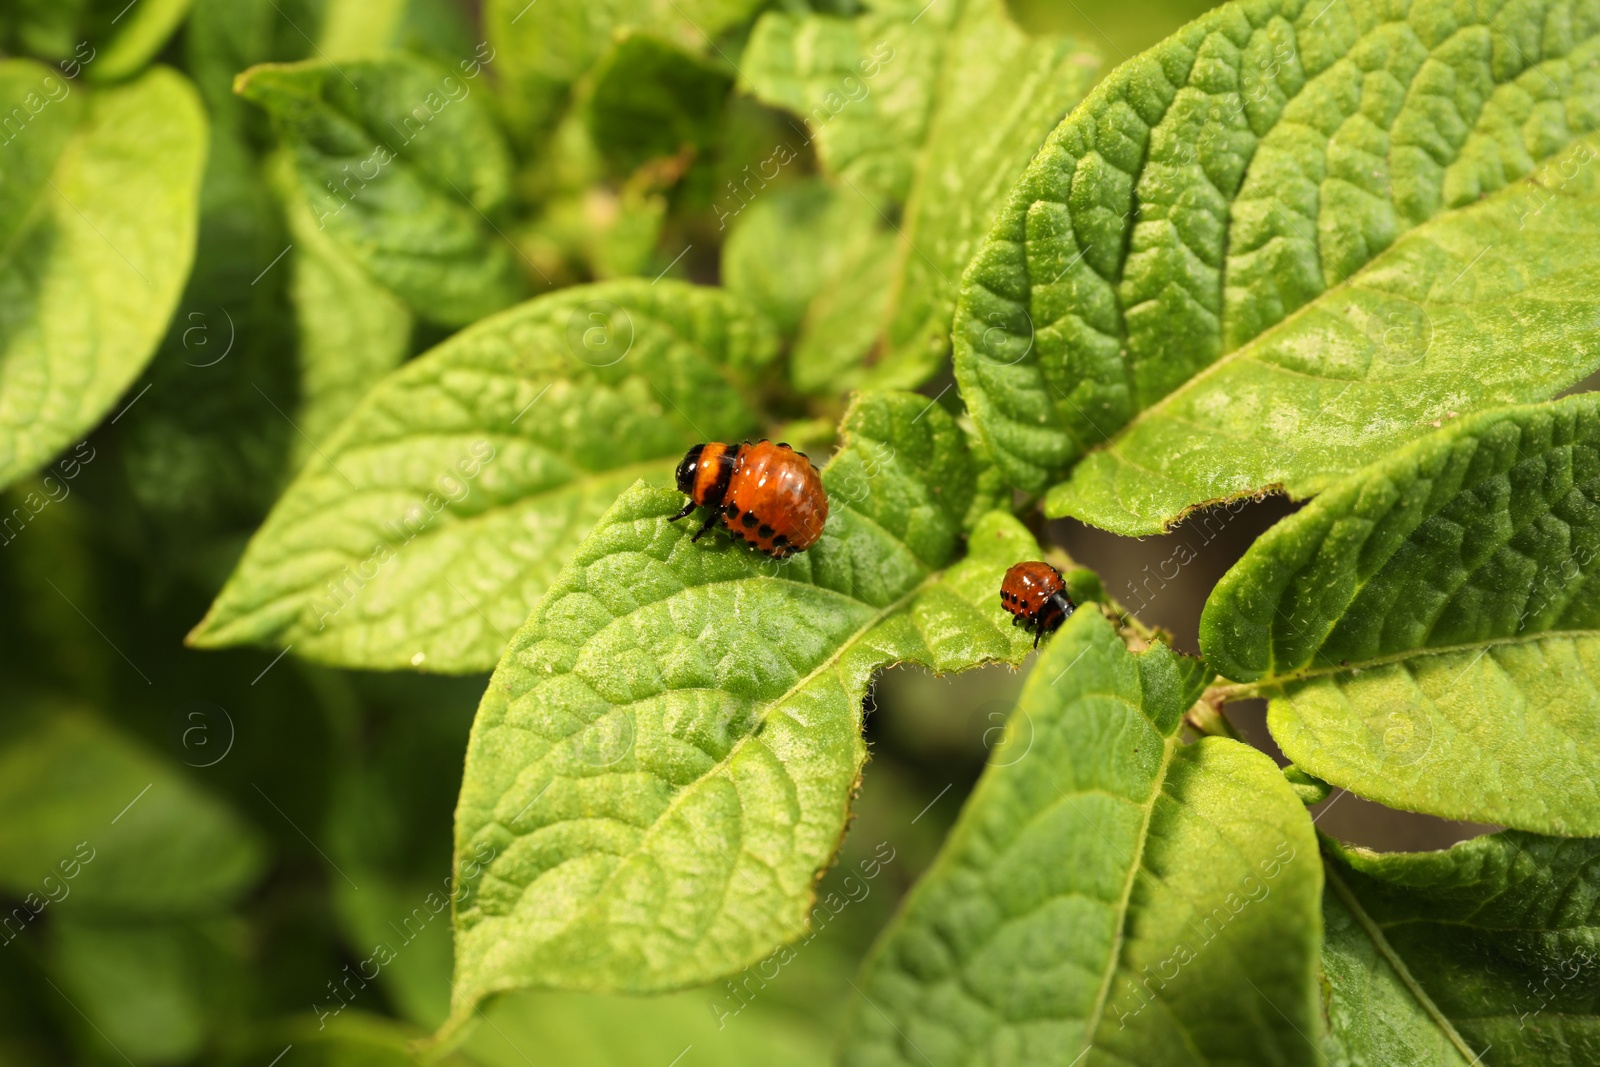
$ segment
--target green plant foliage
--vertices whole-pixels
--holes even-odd
[[[639,998],[577,993],[525,993],[507,997],[485,1012],[490,1025],[479,1028],[465,1050],[486,1067],[526,1067],[521,1050],[538,1048],[551,1061],[572,1067],[611,1067],[618,1064],[667,1064],[691,1047],[697,1063],[709,1067],[743,1067],[755,1061],[773,1067],[822,1067],[829,1061],[826,1038],[787,1013],[757,1002],[730,1027],[718,1027],[707,1006],[718,993],[712,988],[669,995]]]
[[[1046,509],[1127,534],[1158,533],[1200,503],[1280,487],[1298,499],[1320,491],[1342,475],[1377,459],[1448,417],[1501,404],[1545,400],[1600,367],[1591,292],[1600,264],[1600,166],[1600,138],[1584,138],[1529,177],[1469,206],[1420,225],[1312,304],[1234,350],[1174,392],[1142,411],[1105,449],[1091,452],[1046,499]]]
[[[246,1067],[265,1062],[289,1048],[294,1050],[297,1067],[478,1067],[477,1061],[454,1055],[422,1055],[418,1049],[419,1033],[383,1017],[353,1011],[319,1024],[311,1020],[304,1020],[277,1029],[265,1037],[259,1038],[238,1055],[228,1059],[226,1067]]]
[[[493,220],[509,192],[510,155],[481,97],[481,82],[420,59],[395,56],[381,60],[317,61],[256,66],[238,77],[237,92],[270,111],[292,156],[301,188],[322,228],[364,268],[423,317],[448,325],[463,325],[513,303],[526,288],[509,243]]]
[[[1008,0],[1008,8],[1023,27],[1034,33],[1069,33],[1104,51],[1108,58],[1121,62],[1149,48],[1217,4],[1208,0],[1148,0],[1132,3],[1076,6],[1059,4],[1052,0]]]
[[[1255,683],[1272,697],[1268,722],[1287,756],[1312,774],[1380,801],[1422,811],[1555,833],[1600,833],[1600,811],[1592,784],[1600,774],[1600,703],[1591,680],[1600,651],[1600,608],[1585,584],[1600,548],[1600,406],[1591,395],[1548,405],[1506,409],[1463,419],[1340,483],[1261,538],[1219,585],[1202,615],[1202,642],[1211,663],[1228,677]]]
[[[202,187],[195,266],[166,337],[134,392],[144,394],[118,423],[126,441],[120,457],[139,505],[161,526],[173,555],[182,557],[197,540],[218,529],[250,530],[260,520],[288,478],[287,460],[296,435],[288,417],[295,407],[294,334],[281,268],[268,270],[289,242],[256,159],[236,121],[214,124]]]
[[[585,99],[594,144],[616,171],[627,174],[652,158],[669,156],[684,148],[703,151],[714,144],[733,77],[704,59],[669,42],[647,34],[632,33],[620,40],[594,69],[593,84]]]
[[[0,605],[0,1063],[372,1067],[822,1067],[1600,1067],[1600,562],[1600,392],[1552,399],[1600,381],[1600,0],[1110,0],[0,0]],[[675,487],[688,448],[766,438],[814,456],[830,505],[820,540],[783,561],[743,546]],[[1006,571],[1042,559],[1057,568],[1076,611],[1036,635]],[[1200,515],[1168,542],[1127,544]]]
[[[192,0],[145,0],[133,6],[125,0],[80,0],[65,3],[48,0],[16,0],[0,18],[0,43],[8,50],[14,49],[58,64],[74,78],[81,66],[98,80],[112,81],[134,74],[156,54],[186,15]]]
[[[326,57],[336,61],[380,58],[400,50],[426,56],[447,66],[456,66],[460,60],[484,55],[475,48],[473,35],[465,23],[460,6],[444,0],[321,0],[322,14],[319,47]]]
[[[795,338],[790,358],[791,378],[797,390],[831,396],[841,384],[857,384],[863,377],[860,358],[873,347],[890,297],[896,236],[866,198],[816,179],[809,179],[753,195],[747,207],[737,200],[723,250],[723,284],[750,299],[789,336]],[[726,226],[729,208],[720,208],[718,221]]]
[[[1568,841],[1509,832],[1470,841],[1438,853],[1382,854],[1330,844],[1326,895],[1327,937],[1324,959],[1331,1038],[1326,1047],[1330,1064],[1403,1063],[1467,1065],[1488,1060],[1511,1067],[1595,1062],[1596,988],[1593,874],[1597,857],[1596,841]]]
[[[457,816],[457,874],[473,895],[457,907],[456,1020],[490,994],[531,985],[638,992],[676,989],[734,971],[805,931],[816,879],[836,849],[865,757],[861,702],[875,669],[901,660],[948,672],[995,660],[1017,663],[1030,648],[1027,633],[1010,626],[993,593],[1006,566],[1038,549],[1015,519],[992,512],[971,531],[971,556],[960,557],[963,522],[976,490],[977,466],[956,423],[923,397],[890,393],[860,396],[844,420],[844,446],[823,471],[832,509],[821,541],[783,565],[727,543],[691,544],[688,524],[668,521],[683,499],[674,491],[638,486],[624,493],[572,557],[506,653],[475,721]]]
[[[1154,478],[1167,495],[1118,510],[1114,496],[1130,479],[1104,476],[1106,460],[1096,460],[1047,506],[1102,519],[1121,532],[1150,532],[1193,504],[1242,491],[1245,475],[1206,469],[1210,415],[1180,434],[1183,399],[1141,439],[1135,418],[1231,352],[1254,348],[1200,379],[1187,399],[1202,398],[1208,385],[1243,373],[1221,418],[1232,453],[1238,424],[1253,423],[1251,441],[1291,439],[1344,386],[1385,379],[1403,399],[1388,415],[1528,396],[1503,381],[1455,399],[1428,376],[1462,354],[1443,348],[1429,356],[1427,315],[1452,339],[1487,327],[1561,337],[1571,328],[1568,300],[1586,300],[1578,273],[1564,276],[1565,258],[1594,224],[1578,190],[1594,187],[1587,173],[1570,189],[1524,189],[1537,240],[1508,232],[1504,218],[1474,204],[1571,150],[1600,120],[1594,104],[1599,25],[1580,2],[1549,0],[1531,8],[1463,9],[1427,0],[1387,7],[1360,0],[1261,0],[1224,5],[1114,72],[1046,141],[965,277],[955,331],[957,376],[985,442],[1014,485],[1036,494],[1059,482],[1085,453],[1100,449],[1199,486],[1198,495],[1173,508],[1175,486]],[[1535,326],[1463,302],[1515,292],[1522,273],[1546,291]],[[1353,428],[1383,416],[1380,387],[1330,409],[1348,447]],[[1431,272],[1402,281],[1373,260],[1414,231],[1419,239],[1394,249],[1397,264]],[[1428,375],[1409,390],[1396,358],[1421,352]],[[1472,276],[1463,268],[1500,239],[1508,241]],[[1236,453],[1271,471],[1274,461],[1241,447]],[[1312,374],[1281,400],[1282,380]],[[1551,199],[1563,206],[1547,219],[1536,209]]]
[[[933,5],[897,0],[876,5],[858,18],[770,13],[759,21],[741,63],[742,84],[761,99],[801,115],[824,167],[852,194],[867,199],[887,220],[903,211],[889,274],[889,292],[874,340],[875,384],[918,385],[938,370],[947,354],[958,277],[1018,175],[1021,161],[1092,85],[1099,59],[1068,38],[1029,38],[1012,23],[1001,0],[957,0]],[[865,348],[853,354],[857,362],[870,354]]]
[[[485,0],[483,21],[502,73],[515,90],[505,102],[509,120],[522,134],[538,137],[548,133],[565,109],[574,83],[590,71],[607,52],[616,34],[631,29],[654,33],[689,51],[700,52],[714,49],[716,39],[753,16],[763,0],[540,0],[536,5],[523,0]]]
[[[0,112],[29,116],[4,148],[7,159],[0,176],[0,283],[7,293],[0,315],[0,487],[30,474],[86,432],[108,412],[153,354],[183,287],[194,251],[197,201],[205,154],[206,126],[193,91],[179,74],[157,69],[126,86],[92,92],[33,62],[0,62]]]
[[[566,290],[537,299],[472,327],[389,376],[368,395],[287,490],[191,640],[205,648],[246,642],[296,646],[301,655],[348,666],[466,672],[489,669],[558,568],[619,493],[643,474],[666,479],[689,446],[706,438],[738,440],[758,427],[748,387],[777,346],[770,327],[735,297],[674,282],[625,281]]]
[[[170,1062],[188,1059],[203,1049],[207,1017],[207,982],[215,983],[217,978],[204,972],[205,936],[199,931],[174,924],[128,924],[70,919],[52,924],[50,968],[66,993],[101,1027],[106,1041],[146,1062]]]
[[[1158,645],[1135,657],[1099,612],[1081,611],[1050,641],[947,845],[870,958],[845,1041],[844,1065],[957,1064],[1008,1058],[1031,1064],[1181,1062],[1317,1063],[1316,1051],[1302,1035],[1315,1031],[1321,871],[1314,831],[1301,803],[1267,757],[1227,738],[1180,745],[1177,727],[1205,681],[1202,666]]]
[[[414,321],[403,301],[379,284],[317,224],[315,214],[290,175],[285,174],[282,186],[288,229],[295,247],[289,291],[300,340],[298,355],[301,388],[294,467],[303,466],[310,456],[355,407],[362,397],[408,356]]]

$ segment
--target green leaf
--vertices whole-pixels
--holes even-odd
[[[845,1065],[1016,1063],[1044,1065],[1201,1062],[1315,1064],[1316,975],[1321,877],[1315,833],[1301,803],[1268,757],[1228,738],[1209,738],[1184,746],[1177,737],[1184,714],[1207,680],[1202,665],[1158,644],[1135,657],[1099,611],[1081,609],[1045,646],[986,770],[933,868],[925,875],[867,962],[845,1040]]]
[[[1461,9],[1426,0],[1390,12],[1361,1],[1246,0],[1220,6],[1113,73],[1045,142],[965,276],[956,324],[957,378],[987,444],[1016,487],[1041,493],[1093,449],[1091,460],[1048,500],[1049,513],[1084,515],[1121,533],[1153,533],[1193,504],[1270,485],[1281,475],[1295,494],[1309,492],[1329,440],[1344,450],[1371,437],[1374,458],[1430,421],[1471,405],[1546,396],[1585,374],[1592,358],[1519,349],[1513,337],[1572,346],[1583,334],[1586,264],[1594,246],[1588,148],[1572,151],[1600,122],[1595,100],[1600,24],[1574,16],[1567,0],[1542,0],[1533,8]],[[1565,152],[1565,161],[1531,187],[1517,181]],[[1137,479],[1108,464],[1141,464]]]
[[[1600,779],[1600,602],[1585,583],[1600,556],[1600,396],[1583,395],[1553,404],[1494,411],[1463,419],[1339,483],[1258,540],[1214,590],[1201,619],[1201,644],[1215,668],[1270,695],[1269,727],[1294,764],[1318,777],[1394,807],[1560,834],[1600,834],[1596,781]]]
[[[565,992],[524,993],[504,998],[484,1014],[489,1025],[477,1028],[464,1049],[485,1067],[528,1067],[523,1049],[539,1049],[539,1061],[570,1067],[616,1067],[620,1065],[653,1065],[667,1067],[677,1055],[695,1067],[745,1067],[756,1062],[768,1067],[825,1067],[829,1062],[828,1035],[805,1018],[755,999],[736,1018],[719,1026],[714,1007],[730,994],[716,986],[671,995],[636,998]]]
[[[118,9],[112,24],[123,23],[109,42],[103,55],[86,67],[94,78],[109,81],[124,78],[140,70],[159,52],[188,13],[192,0],[144,0],[133,11],[121,0],[106,0],[95,5],[107,10]]]
[[[1440,852],[1383,855],[1328,842],[1325,949],[1329,1061],[1334,1064],[1470,1064],[1484,1062],[1520,1067],[1594,1062],[1597,1024],[1595,961],[1600,939],[1592,890],[1600,843],[1543,838],[1513,831],[1475,839]]]
[[[404,302],[377,282],[316,224],[315,214],[290,174],[285,173],[281,182],[289,231],[295,245],[289,287],[299,339],[300,409],[296,420],[295,467],[303,466],[315,447],[327,438],[377,382],[403,362],[409,350],[414,321]]]
[[[325,57],[337,62],[347,59],[376,59],[398,50],[426,56],[447,67],[456,65],[465,75],[489,53],[486,47],[475,48],[472,32],[463,16],[464,8],[447,0],[326,0],[318,46]]]
[[[236,91],[270,111],[293,158],[299,182],[322,228],[378,281],[396,293],[422,316],[446,325],[465,324],[513,303],[527,287],[512,257],[513,249],[493,218],[508,195],[511,168],[507,148],[484,101],[485,83],[414,57],[393,56],[385,59],[257,65],[239,76]]]
[[[35,112],[5,149],[7,161],[0,175],[0,364],[0,487],[29,474],[88,431],[108,412],[153,354],[184,285],[194,252],[198,193],[205,156],[206,126],[193,90],[178,74],[158,69],[125,86],[91,93],[30,62],[0,62],[0,113]]]
[[[0,751],[0,808],[9,814],[0,830],[0,882],[9,896],[25,900],[36,913],[54,908],[78,916],[171,916],[215,911],[256,879],[262,865],[262,849],[254,833],[230,810],[161,761],[94,718],[79,711],[50,707],[26,718],[12,718]]]
[[[281,498],[190,642],[207,648],[248,642],[292,646],[303,656],[343,666],[469,672],[489,669],[565,559],[620,492],[643,474],[667,479],[689,445],[709,439],[741,439],[760,424],[745,394],[752,374],[777,353],[770,325],[728,293],[671,282],[620,281],[562,290],[478,323],[391,374],[363,399]]]
[[[1074,517],[1125,534],[1157,533],[1200,504],[1280,486],[1296,499],[1312,495],[1349,471],[1381,458],[1449,417],[1488,407],[1547,399],[1600,367],[1594,307],[1600,293],[1600,168],[1588,166],[1600,153],[1600,139],[1588,138],[1520,183],[1420,226],[1311,304],[1222,358],[1203,373],[1138,415],[1104,450],[1094,450],[1046,500],[1046,512]]]
[[[651,159],[670,156],[686,148],[699,152],[711,148],[719,131],[732,76],[694,53],[649,34],[630,33],[618,42],[593,71],[593,83],[585,99],[594,144],[617,172],[627,175]]]
[[[123,0],[75,0],[61,3],[54,0],[15,0],[0,17],[0,45],[50,60],[71,78],[86,70],[96,80],[113,81],[129,76],[144,66],[161,48],[188,12],[191,0],[143,0],[135,5]]]
[[[185,63],[201,95],[215,127],[249,125],[262,141],[266,135],[264,116],[233,93],[234,78],[245,69],[262,62],[300,60],[308,54],[311,43],[296,27],[314,28],[325,0],[193,0],[193,9],[185,29]]]
[[[537,137],[549,132],[568,103],[571,86],[598,63],[620,31],[631,29],[656,34],[691,52],[705,52],[719,36],[749,19],[762,4],[762,0],[540,0],[536,5],[523,0],[485,0],[483,21],[498,71],[505,82],[505,108],[512,125],[522,133]]]
[[[645,992],[680,988],[736,970],[805,932],[816,881],[838,846],[865,754],[861,700],[876,669],[898,661],[954,672],[989,661],[1019,662],[1031,648],[1028,635],[1010,625],[995,593],[1006,566],[1039,550],[1022,526],[1005,513],[991,513],[970,533],[970,557],[961,559],[962,523],[976,488],[976,470],[962,431],[942,409],[910,394],[864,394],[845,417],[844,446],[823,471],[832,510],[820,542],[784,563],[758,557],[720,536],[693,544],[690,523],[668,521],[684,499],[672,490],[639,485],[624,493],[568,562],[497,668],[474,724],[457,816],[456,881],[467,896],[456,908],[455,1024],[490,994],[530,986]]]
[[[842,262],[848,258],[851,238],[873,230],[877,215],[858,197],[846,196],[818,179],[806,179],[758,198],[736,216],[722,249],[722,278],[725,285],[757,305],[788,337],[796,333],[815,297],[833,286]]]
[[[947,354],[958,279],[1030,154],[1093,83],[1098,60],[1070,38],[1029,38],[1012,23],[1001,0],[952,0],[934,5],[895,0],[854,19],[769,13],[759,21],[740,63],[745,87],[761,99],[804,116],[822,164],[843,186],[886,214],[903,207],[889,273],[891,294],[878,325],[877,384],[912,385],[935,373]]]

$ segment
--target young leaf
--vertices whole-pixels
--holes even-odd
[[[1328,1053],[1332,1064],[1396,1063],[1469,1065],[1484,1062],[1520,1067],[1592,1062],[1596,1027],[1600,1024],[1595,902],[1592,886],[1600,843],[1538,837],[1512,831],[1472,840],[1440,852],[1384,855],[1328,843],[1324,971],[1327,979]]]
[[[1009,1061],[1042,1065],[1207,1062],[1315,1064],[1316,1052],[1304,1035],[1315,1032],[1320,865],[1311,819],[1271,759],[1237,742],[1215,737],[1185,746],[1176,738],[1183,716],[1207,679],[1201,665],[1158,644],[1134,656],[1099,612],[1081,609],[1052,639],[1032,672],[1002,741],[938,859],[880,941],[865,967],[841,1062],[852,1067]]]
[[[692,544],[690,521],[669,522],[684,498],[671,490],[638,485],[624,493],[572,557],[502,659],[475,719],[458,810],[455,1025],[486,995],[527,986],[646,992],[685,987],[736,970],[804,932],[816,882],[838,846],[865,755],[861,702],[875,670],[892,662],[915,662],[948,672],[990,661],[1019,662],[1031,647],[1028,634],[1011,626],[995,594],[1006,566],[1039,550],[1024,528],[1007,514],[992,512],[970,534],[971,556],[961,559],[962,523],[978,478],[962,429],[941,408],[916,395],[861,395],[844,420],[845,445],[823,472],[832,511],[820,542],[781,565],[714,535]]]
[[[0,804],[10,816],[0,828],[0,883],[15,900],[46,893],[75,915],[170,916],[214,912],[255,879],[262,865],[262,847],[254,832],[229,809],[167,765],[93,717],[71,709],[48,706],[8,731],[0,751]],[[36,899],[29,909],[41,910]]]
[[[1595,224],[1576,189],[1594,186],[1573,146],[1600,123],[1592,102],[1600,25],[1577,15],[1569,0],[1541,0],[1536,9],[1462,9],[1424,0],[1391,11],[1360,0],[1238,0],[1210,12],[1115,72],[1049,137],[967,271],[956,321],[957,375],[970,408],[996,460],[1019,489],[1043,492],[1093,448],[1189,482],[1192,493],[1161,481],[1164,496],[1118,508],[1110,493],[1132,484],[1098,460],[1049,504],[1050,511],[1088,515],[1120,532],[1154,532],[1191,504],[1264,486],[1281,473],[1299,493],[1304,472],[1274,466],[1284,453],[1314,473],[1324,438],[1347,448],[1369,420],[1428,421],[1466,404],[1522,397],[1495,346],[1512,330],[1573,339],[1581,330],[1587,233]],[[1514,279],[1524,272],[1539,295],[1518,327],[1481,299],[1518,296]],[[1552,379],[1578,380],[1592,363],[1563,353],[1558,371],[1528,376],[1549,395]],[[1226,355],[1229,360],[1143,424],[1130,421]],[[1419,395],[1389,382],[1420,377],[1428,399],[1421,419],[1393,398]],[[1540,176],[1544,187],[1516,186],[1541,163],[1566,153],[1565,172]],[[1541,237],[1518,233],[1501,212],[1525,204]],[[1193,416],[1205,427],[1224,419],[1230,448],[1219,452],[1209,431],[1178,421]],[[1256,480],[1226,466],[1237,453],[1266,472]],[[1416,229],[1391,262],[1371,262]],[[1465,346],[1467,354],[1430,338],[1433,328]],[[1514,188],[1490,207],[1472,207],[1481,197]],[[1407,434],[1391,428],[1373,458]],[[1560,220],[1536,212],[1547,200],[1560,205]],[[1494,329],[1494,345],[1470,333]],[[1327,404],[1329,426],[1312,431]]]
[[[1098,61],[1069,38],[1030,38],[1012,23],[1002,0],[951,0],[934,5],[906,2],[886,3],[857,18],[769,13],[759,21],[740,64],[746,88],[765,101],[804,116],[822,163],[853,194],[864,198],[886,216],[904,206],[891,271],[891,296],[878,325],[877,381],[882,384],[915,384],[935,373],[948,352],[957,281],[1027,157],[1092,84]]]
[[[160,340],[183,287],[194,253],[198,193],[206,151],[205,121],[192,88],[177,73],[157,69],[126,85],[93,93],[34,63],[0,62],[0,114],[29,116],[19,131],[7,126],[6,162],[0,173],[0,279],[6,294],[0,314],[0,487],[26,476],[93,427],[139,375]]]
[[[744,394],[751,374],[776,354],[776,337],[762,318],[725,292],[666,282],[625,281],[561,290],[477,324],[391,374],[366,396],[284,494],[190,641],[205,648],[251,642],[294,646],[301,655],[343,666],[469,672],[489,669],[565,559],[620,491],[643,474],[667,479],[689,445],[709,439],[738,440],[760,424]]]
[[[513,260],[512,247],[492,218],[508,194],[510,165],[507,148],[482,98],[483,83],[417,58],[395,55],[381,60],[325,61],[258,65],[240,75],[235,90],[270,111],[293,157],[298,180],[323,229],[374,277],[426,318],[448,325],[464,325],[514,302],[526,287]]]
[[[1600,779],[1600,602],[1586,580],[1600,565],[1600,398],[1590,393],[1553,404],[1488,412],[1462,420],[1347,478],[1260,538],[1214,590],[1201,619],[1201,642],[1213,667],[1270,694],[1269,725],[1287,757],[1309,773],[1384,803],[1436,814],[1562,834],[1600,834],[1596,781]]]

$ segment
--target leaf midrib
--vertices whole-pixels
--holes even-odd
[[[460,365],[435,366],[443,359],[420,357],[396,369],[395,385],[408,394],[413,391],[436,390],[455,400],[442,382],[446,374],[473,374],[489,380],[565,382],[575,387],[596,387],[619,393],[621,382],[610,383],[593,374],[571,373],[572,367],[566,364],[529,367],[523,374],[493,364],[480,353],[473,353]],[[762,422],[763,408],[755,402],[752,389],[734,375],[734,367],[698,338],[685,335],[676,324],[648,310],[629,306],[623,309],[628,316],[657,327],[674,344],[691,351],[702,364],[722,379],[736,398],[743,404],[752,426]],[[558,329],[553,316],[529,315],[525,305],[518,305],[485,318],[444,343],[454,346],[473,342],[477,333],[488,335],[507,328],[501,319],[555,334]],[[336,432],[324,445],[330,451],[343,456],[346,438],[356,435],[360,419],[383,411],[371,391],[345,421],[346,432]],[[665,391],[646,374],[635,372],[623,379],[636,379],[668,399],[676,414],[688,429],[695,429]],[[406,443],[412,435],[402,433],[363,441],[360,448],[380,447]],[[730,303],[727,309],[741,314],[749,310]],[[544,362],[542,354],[529,357]],[[733,315],[724,325],[731,328]]]
[[[836,650],[779,696],[768,703],[758,716],[750,720],[750,729],[730,747],[725,757],[677,791],[662,810],[641,833],[640,844],[621,856],[601,887],[595,891],[593,904],[561,929],[564,933],[590,922],[607,906],[610,892],[629,860],[642,853],[651,836],[701,784],[727,768],[748,745],[753,742],[772,713],[827,672],[835,668],[842,657],[875,629],[881,621],[899,611],[927,589],[943,580],[945,569],[930,572],[899,598],[878,612],[843,641]],[[741,832],[737,855],[732,858],[726,881],[730,883],[737,872],[740,858],[745,854],[743,836]]]
[[[1103,981],[1094,1005],[1085,1021],[1084,1052],[1097,1047],[1096,1034],[1103,1017],[1104,1009],[1121,960],[1132,893],[1138,874],[1143,868],[1145,849],[1156,803],[1162,792],[1171,763],[1176,754],[1177,744],[1175,736],[1163,736],[1163,759],[1153,780],[1151,790],[1144,805],[1144,813],[1136,842],[1129,861],[1129,870],[1116,911],[1116,928]],[[1141,714],[1144,696],[1141,692]]]
[[[1547,639],[1577,639],[1600,637],[1600,629],[1569,629],[1543,631],[1488,639],[1447,646],[1410,649],[1359,662],[1330,667],[1308,668],[1282,675],[1271,675],[1254,681],[1224,685],[1220,690],[1228,700],[1251,699],[1267,695],[1262,690],[1311,680],[1361,672],[1430,657],[1477,651],[1486,652],[1492,648],[1535,643]]]
[[[670,462],[671,457],[659,457],[607,471],[585,472],[582,477],[518,497],[515,501],[490,507],[470,515],[453,516],[454,521],[441,525],[431,522],[427,528],[415,535],[416,541],[428,541],[440,533],[507,517],[542,499],[582,490],[580,482],[605,479],[614,475],[625,476],[630,473],[647,474],[660,467],[663,462]],[[220,624],[231,628],[246,618],[264,613],[292,602],[303,602],[309,599],[320,584],[320,579],[317,583],[303,584],[238,612]],[[261,561],[258,565],[264,569],[275,569],[305,557],[306,553],[303,547],[291,544],[283,555]],[[299,625],[299,612],[295,618],[272,635],[262,638],[269,641],[281,639],[285,633]],[[406,487],[368,487],[362,492],[391,491],[410,492]],[[211,613],[195,627],[195,633],[201,634],[210,629]],[[320,508],[294,516],[297,526],[306,516],[319,514]],[[330,568],[323,575],[337,573],[337,568]],[[442,626],[421,632],[437,633]],[[307,637],[315,640],[317,633],[309,633]],[[466,617],[464,612],[454,618]],[[340,494],[348,498],[352,494]]]
[[[1404,961],[1389,943],[1378,926],[1343,880],[1335,863],[1325,859],[1324,866],[1327,883],[1332,888],[1405,987],[1439,1030],[1470,1065],[1480,1063],[1482,1054],[1473,1051],[1411,973]]]
[[[1119,460],[1123,459],[1116,448],[1147,420],[1164,416],[1169,405],[1204,381],[1241,361],[1252,359],[1261,348],[1301,319],[1324,308],[1325,302],[1343,294],[1367,289],[1387,296],[1393,294],[1362,282],[1363,278],[1401,253],[1412,240],[1426,240],[1428,233],[1464,215],[1487,201],[1509,198],[1520,188],[1531,186],[1546,188],[1537,178],[1541,167],[1575,144],[1596,139],[1593,131],[1576,135],[1559,149],[1536,161],[1533,171],[1483,198],[1439,212],[1401,234],[1386,248],[1336,284],[1323,290],[1291,313],[1231,351],[1225,353],[1153,404],[1141,410],[1109,437],[1087,449],[1078,463],[1094,452],[1109,451]],[[1364,376],[1351,380],[1351,384],[1372,381]],[[1222,288],[1226,291],[1228,279],[1224,270],[1221,279]],[[1425,297],[1420,303],[1431,304],[1436,302]]]

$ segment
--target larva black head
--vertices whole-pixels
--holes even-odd
[[[693,498],[696,479],[698,474],[700,459],[705,448],[705,444],[697,444],[690,448],[676,469],[676,483],[679,491]]]

